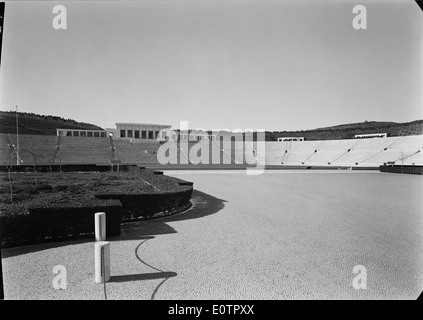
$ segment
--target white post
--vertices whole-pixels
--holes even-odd
[[[95,213],[95,237],[96,241],[105,241],[106,239],[106,216],[105,212],[97,212],[99,213]]]
[[[99,241],[94,243],[95,251],[95,282],[98,283],[108,282],[110,279],[110,243],[106,241]]]

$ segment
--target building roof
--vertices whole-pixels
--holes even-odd
[[[115,123],[115,127],[117,125],[136,125],[151,126],[155,126],[168,127],[172,127],[169,125],[158,124],[144,123]]]
[[[73,128],[56,128],[56,131],[59,130],[76,131],[105,131],[105,129],[89,129]]]

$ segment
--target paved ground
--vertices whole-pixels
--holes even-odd
[[[248,176],[240,172],[169,172],[165,173],[194,182],[193,209],[178,216],[123,225],[123,236],[111,239],[111,281],[106,285],[107,299],[342,299],[416,299],[423,289],[423,205],[422,200],[423,178],[419,176],[384,174],[376,172],[326,171],[271,171],[259,176]],[[104,299],[104,286],[94,283],[93,243],[81,241],[40,245],[3,250],[3,262],[6,299]],[[55,290],[52,286],[54,275],[52,270],[55,265],[64,265],[67,271],[68,285],[67,290]],[[357,265],[364,265],[367,271],[367,290],[356,290],[351,286],[355,275],[352,268]]]

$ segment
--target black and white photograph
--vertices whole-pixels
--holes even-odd
[[[187,318],[221,318],[261,316],[260,301],[313,300],[414,300],[423,298],[423,12],[417,1],[401,0],[360,1],[340,0],[261,0],[27,1],[0,1],[0,300],[100,300],[163,301],[154,307],[158,315]]]

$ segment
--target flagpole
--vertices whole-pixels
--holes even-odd
[[[19,161],[19,139],[18,122],[18,107],[16,104],[16,124],[17,140],[17,163],[15,164],[19,165],[20,164]]]

